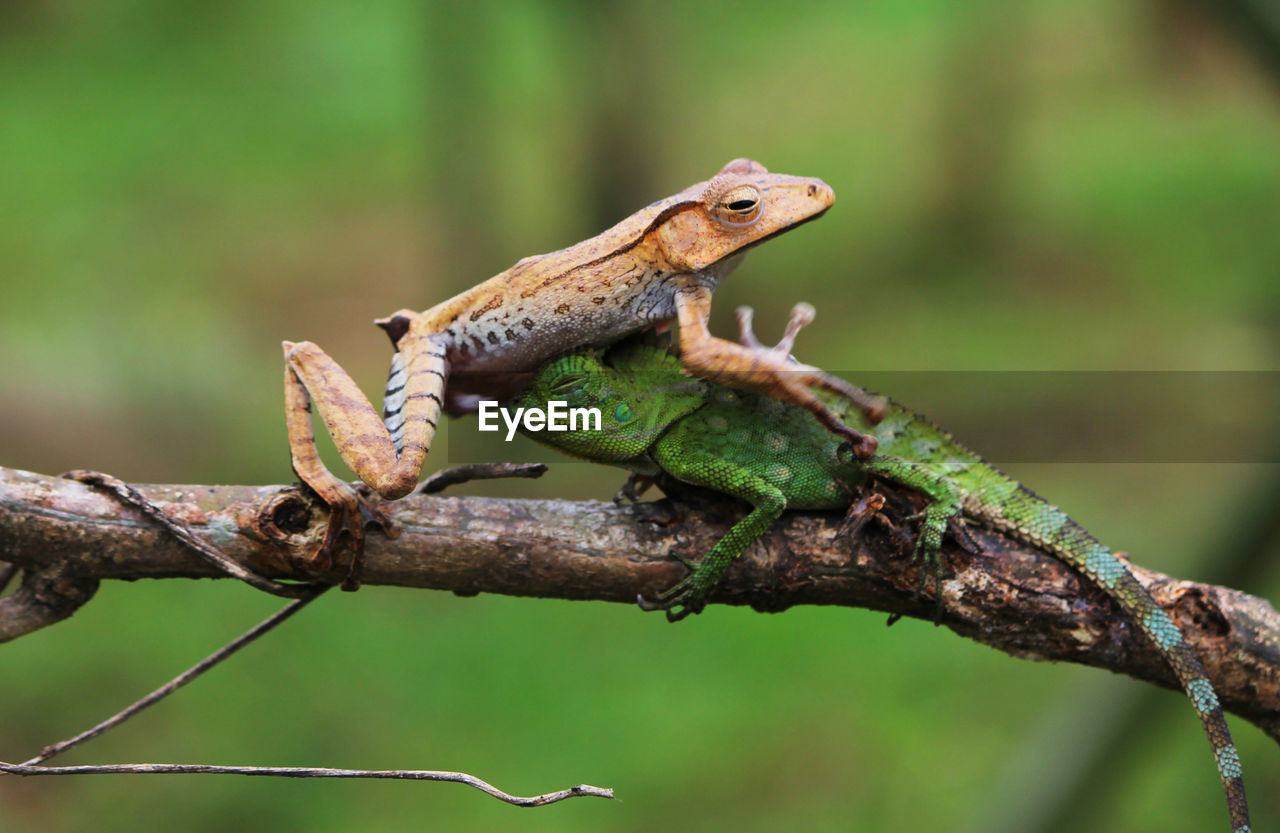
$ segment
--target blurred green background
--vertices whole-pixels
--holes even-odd
[[[281,406],[281,339],[314,339],[376,395],[390,350],[370,320],[403,307],[425,309],[528,255],[569,245],[743,156],[832,183],[839,201],[824,219],[757,249],[717,294],[713,330],[730,336],[734,306],[754,304],[762,337],[776,332],[797,299],[819,308],[797,351],[804,360],[838,370],[1280,370],[1280,76],[1268,31],[1225,25],[1193,0],[1037,0],[1021,4],[872,0],[859,3],[560,4],[131,2],[20,0],[0,8],[0,464],[48,473],[94,467],[137,482],[289,482]],[[622,802],[579,800],[537,810],[513,809],[460,786],[179,777],[0,780],[0,828],[54,831],[770,830],[1224,830],[1223,803],[1206,742],[1183,698],[1093,669],[1018,661],[914,620],[886,630],[881,613],[802,608],[771,617],[719,606],[677,627],[623,606],[369,588],[331,596],[199,683],[62,762],[161,761],[467,770],[514,792],[535,793],[584,782],[616,787]],[[231,581],[110,583],[73,619],[0,648],[0,759],[19,760],[120,708],[278,606]],[[1277,465],[1022,465],[1011,470],[1143,565],[1276,598],[1280,542],[1262,533],[1244,550],[1240,531],[1275,516]],[[1280,824],[1280,753],[1258,730],[1234,720],[1259,830]],[[506,483],[474,493],[606,499],[621,479],[613,470],[566,464],[540,483]],[[1027,411],[973,391],[968,404],[989,420],[1023,424]]]

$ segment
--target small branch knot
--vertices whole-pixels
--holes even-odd
[[[94,596],[99,584],[99,579],[70,575],[65,564],[56,563],[40,571],[25,570],[20,586],[13,594],[0,600],[0,644],[67,618]]]

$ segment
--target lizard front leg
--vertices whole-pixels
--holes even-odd
[[[354,552],[343,588],[358,588],[363,549],[364,525],[372,520],[389,529],[390,524],[376,508],[326,468],[317,453],[310,406],[315,405],[342,458],[358,477],[383,497],[391,500],[406,495],[415,487],[438,422],[447,370],[444,348],[429,339],[406,336],[398,347],[405,359],[400,374],[403,389],[394,414],[388,409],[387,420],[403,433],[398,445],[387,425],[347,373],[320,348],[311,342],[283,343],[286,362],[284,381],[287,426],[294,473],[330,507],[330,519],[326,534],[313,558],[330,557],[343,532],[350,537]]]
[[[796,332],[812,319],[812,307],[800,304],[794,309],[784,339],[773,349],[761,346],[751,332],[749,313],[738,320],[743,329],[742,343],[735,343],[712,336],[707,327],[712,291],[700,285],[691,285],[675,292],[675,303],[680,330],[681,360],[693,375],[737,387],[755,390],[810,411],[827,429],[851,441],[859,457],[865,459],[875,452],[876,438],[845,425],[809,388],[817,387],[845,397],[863,411],[871,422],[877,422],[884,414],[884,401],[816,368],[799,363],[790,358],[790,351]]]
[[[665,610],[668,621],[675,622],[702,610],[710,593],[720,581],[732,563],[773,524],[786,507],[786,497],[780,489],[747,469],[732,462],[701,452],[689,434],[678,429],[675,433],[660,440],[653,453],[662,469],[682,481],[738,497],[752,504],[752,510],[732,527],[692,569],[686,577],[662,593],[653,601],[637,598],[643,610]]]

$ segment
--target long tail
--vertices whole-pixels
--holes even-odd
[[[1181,630],[1120,559],[1086,530],[1029,490],[1019,485],[1016,495],[1007,495],[1000,501],[1002,508],[988,514],[980,510],[975,514],[982,522],[1043,549],[1088,576],[1118,602],[1151,639],[1170,663],[1198,714],[1211,743],[1226,796],[1233,833],[1248,833],[1251,829],[1241,765],[1220,703],[1203,667]]]

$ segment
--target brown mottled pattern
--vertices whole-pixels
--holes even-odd
[[[473,311],[470,316],[470,319],[473,323],[483,316],[488,312],[501,307],[505,301],[500,294],[496,294],[491,297],[484,304]]]

